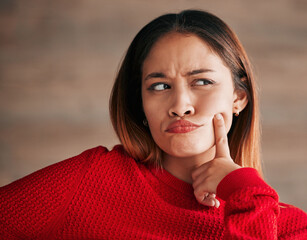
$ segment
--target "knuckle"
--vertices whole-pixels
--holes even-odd
[[[199,196],[200,192],[199,194],[199,187],[195,187],[197,188],[194,188],[194,194],[195,196]]]
[[[196,195],[196,199],[200,204],[205,205],[203,201],[203,198],[201,197],[197,197]]]
[[[193,182],[192,185],[193,189],[195,189],[197,187],[198,183],[197,182]]]
[[[202,187],[200,186],[199,186],[195,188],[194,191],[194,195],[197,197],[202,197],[202,196],[204,193],[204,191]]]

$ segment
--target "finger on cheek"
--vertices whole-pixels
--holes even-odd
[[[227,132],[225,127],[224,120],[221,114],[219,113],[220,114],[216,114],[214,120],[214,132],[215,136],[216,152],[216,157],[228,157],[229,155],[229,149],[227,137]]]
[[[215,115],[215,118],[216,120],[221,122],[222,120],[223,122],[223,117],[221,113],[219,113]]]
[[[224,135],[226,133],[226,129],[224,119],[221,113],[219,113],[215,115],[214,120],[214,125],[215,129],[217,132],[217,133],[221,135],[222,134]]]

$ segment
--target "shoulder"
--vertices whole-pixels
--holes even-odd
[[[0,227],[1,229],[0,234],[7,229],[7,234],[23,233],[22,237],[31,236],[31,233],[38,232],[50,224],[64,211],[77,189],[84,176],[91,168],[99,163],[105,165],[109,165],[114,160],[123,158],[125,154],[124,150],[119,146],[115,147],[112,151],[108,151],[106,147],[98,146],[87,150],[78,155],[46,167],[0,188]]]
[[[93,182],[100,183],[103,185],[110,184],[123,184],[123,182],[131,181],[134,175],[138,175],[139,170],[140,171],[138,162],[129,155],[124,149],[122,145],[117,145],[110,151],[103,149],[99,149],[93,154],[92,159],[92,163],[84,177],[84,182],[87,182],[88,186],[92,186]]]
[[[105,147],[99,146],[86,150],[81,153],[77,155],[53,164],[36,171],[9,184],[0,188],[0,193],[4,193],[8,189],[12,189],[20,186],[20,185],[29,187],[33,184],[35,185],[40,184],[45,181],[51,180],[55,181],[59,178],[62,182],[65,178],[66,179],[72,180],[75,176],[85,171],[92,165],[98,162],[112,162],[112,160],[121,159],[125,156],[125,152],[121,146],[117,144],[111,152]],[[3,195],[0,196],[3,197]]]
[[[6,192],[7,189],[11,189],[18,188],[20,185],[29,187],[32,185],[38,185],[45,181],[51,180],[55,180],[58,178],[70,178],[70,180],[74,176],[79,173],[82,168],[91,163],[93,157],[98,154],[107,151],[107,149],[103,147],[99,146],[82,152],[82,153],[75,156],[48,166],[41,169],[32,173],[9,184],[5,186],[0,188],[0,192],[2,193]],[[3,195],[0,196],[3,197]]]
[[[278,234],[280,238],[291,239],[297,239],[298,236],[301,240],[303,236],[307,239],[307,214],[302,210],[294,206],[287,204],[283,203],[279,203],[280,211],[279,219],[278,224]]]
[[[24,192],[29,191],[32,187],[35,192],[39,191],[48,192],[48,190],[54,193],[54,187],[64,189],[69,189],[74,182],[83,175],[94,165],[101,164],[106,165],[111,162],[118,161],[125,156],[125,152],[121,146],[117,144],[111,152],[107,148],[100,146],[83,151],[82,153],[75,156],[48,166],[32,173],[9,184],[0,188],[0,205],[4,199],[8,198],[12,201],[12,198],[20,199],[20,195],[24,194]],[[48,188],[52,186],[53,190]]]

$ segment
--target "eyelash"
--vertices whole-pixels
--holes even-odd
[[[161,91],[172,88],[167,84],[162,82],[158,82],[153,84],[148,88],[148,90],[153,91]],[[197,79],[194,81],[193,82],[192,86],[204,86],[214,84],[215,82],[211,80],[205,79]],[[155,89],[155,88],[160,85],[163,85],[164,88],[159,90]],[[198,82],[201,81],[205,84],[197,85],[197,81]]]
[[[169,89],[171,87],[167,84],[162,82],[158,82],[153,84],[148,88],[148,90],[155,91],[161,91],[167,89]],[[158,90],[154,88],[160,85],[164,85],[164,87],[166,86],[168,87],[160,90]]]
[[[204,79],[197,79],[195,80],[193,85],[199,86],[210,85],[216,83],[212,80]],[[200,85],[194,84],[198,82],[201,81],[205,83],[205,84]]]

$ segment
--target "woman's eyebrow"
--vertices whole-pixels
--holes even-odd
[[[166,77],[164,73],[160,72],[154,72],[149,74],[145,77],[144,81],[145,79],[145,81],[151,78],[165,78]]]
[[[205,69],[201,68],[203,69],[197,69],[190,71],[186,74],[186,76],[190,76],[195,75],[202,73],[211,72],[215,72],[214,70],[210,69]],[[149,74],[145,77],[144,81],[145,79],[145,81],[151,78],[166,78],[166,75],[164,73],[160,72],[153,72]]]
[[[186,74],[188,76],[190,76],[202,73],[211,72],[216,72],[214,70],[210,69],[205,69],[201,68],[203,69],[198,69],[191,71]]]

